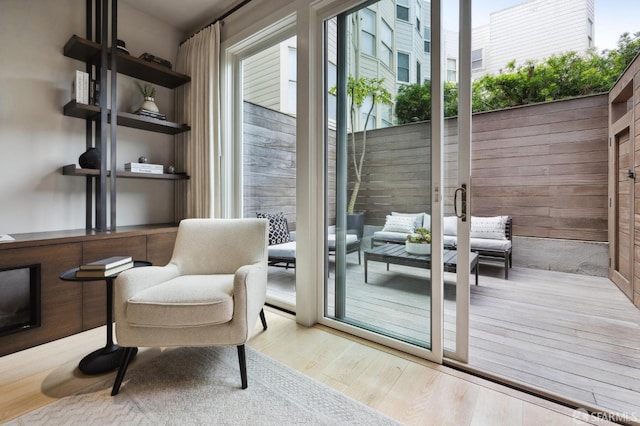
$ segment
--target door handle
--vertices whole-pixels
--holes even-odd
[[[465,223],[467,219],[467,206],[466,195],[467,193],[466,188],[466,184],[462,184],[461,186],[455,190],[454,197],[454,209],[455,215],[459,218]],[[458,204],[457,200],[459,192],[461,195],[461,213],[458,212]]]

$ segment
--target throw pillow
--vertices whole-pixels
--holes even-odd
[[[497,216],[493,217],[472,217],[471,219],[470,238],[480,238],[491,239],[506,240],[505,228],[507,220],[507,216]]]
[[[268,244],[271,245],[286,243],[290,241],[290,234],[288,228],[288,224],[283,212],[275,213],[267,213],[257,212],[256,215],[259,218],[266,218],[269,222],[269,240]]]
[[[414,233],[415,229],[415,217],[409,216],[387,215],[385,224],[382,231],[389,232],[398,232],[408,234]]]
[[[443,220],[443,234],[446,235],[453,236],[457,236],[457,224],[458,218],[455,216],[446,216]]]
[[[423,223],[423,213],[408,213],[392,212],[391,214],[392,216],[396,216],[413,217],[415,221],[415,223],[414,227],[417,228],[421,227]]]

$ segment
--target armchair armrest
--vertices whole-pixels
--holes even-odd
[[[250,328],[245,331],[248,333],[255,323],[259,314],[262,309],[266,299],[267,277],[267,270],[263,262],[258,262],[254,264],[241,266],[235,273],[233,290],[234,304],[234,320],[244,318],[240,321],[243,322]]]

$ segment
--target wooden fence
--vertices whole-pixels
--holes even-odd
[[[477,216],[508,215],[513,217],[514,235],[521,236],[599,241],[607,241],[607,142],[608,108],[606,94],[477,114],[473,115],[471,213]],[[367,152],[356,210],[366,211],[366,224],[381,226],[391,211],[412,212],[429,211],[431,191],[431,161],[430,122],[425,122],[367,131]],[[295,118],[251,104],[245,104],[245,216],[255,216],[255,211],[284,211],[290,221],[295,225]],[[457,118],[445,119],[444,178],[445,214],[451,214],[457,171]],[[330,141],[328,185],[330,213],[335,210],[335,149]],[[354,177],[350,159],[350,192]],[[363,137],[360,131],[356,136],[359,140]]]

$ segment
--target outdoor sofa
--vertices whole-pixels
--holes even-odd
[[[268,265],[287,268],[295,268],[296,262],[296,232],[288,230],[288,224],[282,213],[270,214],[272,213],[258,213],[257,217],[268,218],[269,224]],[[358,252],[358,264],[362,263],[360,251],[361,241],[356,234],[346,234],[346,254]],[[336,244],[335,226],[328,227],[327,248],[329,254],[335,254]]]
[[[512,265],[512,219],[508,216],[499,216],[487,217],[471,216],[470,250],[478,254],[481,260],[498,260],[504,263],[505,272],[504,277],[508,280],[508,272]],[[371,247],[386,243],[404,244],[408,235],[415,233],[415,229],[422,227],[431,230],[431,216],[426,213],[406,213],[392,212],[386,219],[383,229],[374,233],[371,239]],[[457,218],[453,216],[444,217],[443,226],[443,241],[445,248],[457,247]]]

